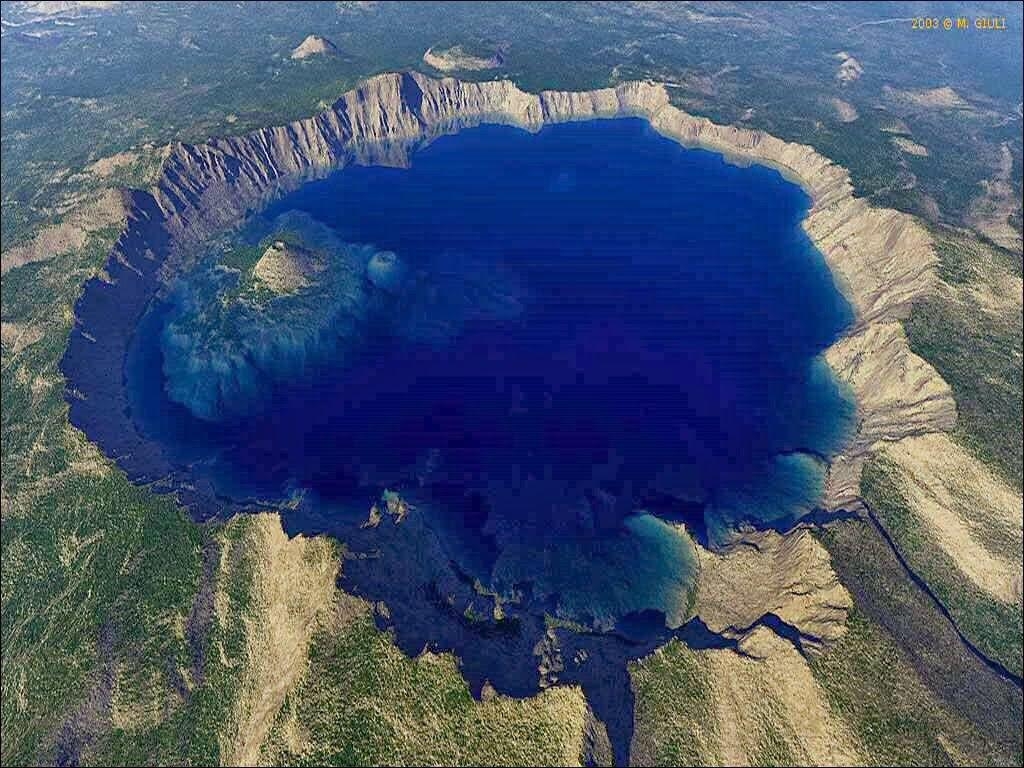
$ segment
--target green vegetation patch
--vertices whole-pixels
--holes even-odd
[[[878,766],[905,765],[931,766],[990,761],[985,744],[969,725],[947,711],[922,683],[890,637],[862,613],[855,610],[849,615],[846,635],[824,654],[811,658],[811,671],[824,690],[833,710],[849,724],[865,746],[869,758]]]
[[[905,327],[912,350],[932,364],[952,388],[959,412],[957,439],[991,466],[1015,488],[1021,489],[1024,476],[1024,444],[1021,425],[1024,421],[1024,372],[1021,362],[1024,351],[1024,320],[1020,308],[1020,296],[1007,300],[1005,311],[998,312],[982,306],[974,291],[994,291],[999,274],[1020,277],[1020,257],[965,237],[949,235],[938,239],[939,272],[946,285],[939,291],[915,304]]]
[[[1022,702],[1019,688],[997,676],[968,651],[933,602],[906,574],[892,551],[869,521],[850,521],[823,528],[817,534],[830,553],[834,570],[855,598],[856,609],[849,615],[848,632],[825,655],[812,661],[812,669],[839,714],[853,726],[869,754],[881,765],[1002,764],[1020,764]]]
[[[886,459],[876,458],[871,460],[865,468],[862,480],[862,495],[884,525],[911,566],[928,584],[954,617],[959,628],[987,655],[997,660],[1019,676],[1022,672],[1022,636],[1024,632],[1024,616],[1020,607],[1003,604],[990,597],[968,580],[961,572],[953,560],[926,531],[923,524],[910,508],[901,488],[898,468]]]
[[[636,732],[633,748],[633,758],[642,764],[663,765],[719,765],[717,720],[714,709],[713,693],[705,660],[698,653],[679,641],[674,640],[646,658],[631,664],[630,671],[636,696]]]
[[[577,764],[581,757],[585,702],[577,688],[552,688],[532,699],[518,700],[495,696],[475,702],[452,656],[427,654],[411,660],[394,645],[390,636],[377,630],[366,612],[342,625],[322,629],[315,637],[310,650],[310,665],[304,678],[284,704],[264,748],[264,757],[277,764],[320,765],[544,765]]]
[[[245,620],[251,614],[255,563],[254,554],[247,546],[245,525],[226,525],[210,531],[204,547],[204,582],[197,591],[185,630],[189,643],[186,655],[171,674],[174,684],[166,696],[171,704],[168,712],[151,719],[123,717],[117,719],[95,759],[96,764],[128,765],[147,764],[175,764],[214,765],[222,763],[223,731],[232,720],[249,649]],[[224,614],[217,613],[214,604],[214,592],[221,594]],[[152,690],[141,689],[138,694],[152,696]]]
[[[2,763],[7,764],[94,760],[120,695],[131,701],[132,682],[167,690],[167,670],[186,662],[188,654],[181,627],[199,583],[202,530],[190,524],[171,501],[132,485],[68,423],[59,363],[71,324],[71,308],[82,281],[98,269],[117,233],[107,232],[94,237],[83,251],[13,271],[4,277],[2,319],[22,329],[27,345],[4,347],[1,402],[3,447],[2,590]]]

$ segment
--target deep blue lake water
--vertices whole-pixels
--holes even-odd
[[[400,644],[415,653],[426,643],[458,651],[470,681],[499,681],[499,689],[524,694],[536,688],[535,621],[546,614],[602,629],[632,626],[645,617],[674,628],[684,620],[694,568],[692,544],[675,520],[707,544],[722,542],[739,521],[784,528],[813,507],[821,491],[823,458],[840,449],[855,411],[819,357],[853,317],[800,224],[810,203],[804,192],[771,169],[730,165],[714,153],[684,149],[636,119],[553,125],[535,134],[489,125],[439,139],[413,156],[411,168],[352,167],[305,186],[271,206],[240,236],[253,242],[298,210],[313,218],[317,231],[363,248],[342,258],[354,275],[297,316],[330,320],[302,344],[291,341],[293,324],[260,332],[261,318],[246,320],[247,346],[228,339],[220,352],[189,339],[186,322],[206,300],[201,267],[145,317],[126,365],[133,417],[140,429],[225,499],[293,503],[283,514],[290,533],[329,531],[375,556],[346,561],[343,584],[384,603]],[[386,487],[416,507],[403,523],[359,528]],[[401,268],[402,290],[368,281],[364,254],[392,250]],[[189,376],[224,377],[222,389],[192,388]],[[242,359],[236,368],[219,363],[231,353]],[[210,402],[222,402],[223,415],[210,418]],[[493,618],[496,592],[505,617]],[[177,403],[166,396],[172,378]]]

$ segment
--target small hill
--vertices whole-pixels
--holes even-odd
[[[860,62],[845,51],[840,51],[833,56],[841,62],[835,76],[838,81],[844,84],[850,83],[857,80],[862,76],[864,69]]]
[[[304,248],[276,240],[265,252],[256,264],[253,271],[254,276],[264,284],[268,289],[277,294],[295,293],[309,286],[316,274],[324,269],[324,265],[312,252]]]
[[[932,109],[945,109],[972,110],[970,103],[951,87],[946,86],[923,90],[902,90],[886,85],[882,90],[886,97],[917,107]]]
[[[858,112],[852,104],[841,99],[833,98],[832,104],[836,112],[837,116],[842,123],[849,123],[857,120],[859,116]]]
[[[477,71],[497,68],[502,66],[504,62],[503,54],[498,50],[489,56],[478,56],[465,50],[462,46],[457,45],[445,50],[437,50],[429,47],[423,56],[423,61],[430,66],[440,71],[446,72],[459,71]]]
[[[330,56],[337,55],[339,51],[336,45],[328,39],[317,35],[308,35],[299,46],[292,50],[290,58],[294,60],[303,60],[318,55],[326,55]]]
[[[904,152],[919,157],[927,157],[929,153],[926,147],[905,137],[895,137],[890,140],[894,145]]]

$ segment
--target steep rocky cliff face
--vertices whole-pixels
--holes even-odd
[[[405,165],[413,149],[441,135],[484,123],[507,124],[534,131],[547,123],[620,116],[651,116],[668,105],[667,93],[661,87],[640,82],[586,93],[546,92],[538,95],[525,93],[508,81],[467,83],[452,79],[435,80],[417,73],[380,75],[341,97],[331,108],[309,119],[262,130],[243,137],[216,139],[201,145],[180,145],[172,151],[154,193],[172,232],[187,241],[201,239],[212,231],[230,226],[271,197],[353,162],[372,164]]]

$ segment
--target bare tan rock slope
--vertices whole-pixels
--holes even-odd
[[[739,640],[740,650],[750,656],[758,658],[761,654],[756,641],[766,627],[756,626],[765,614],[771,613],[800,632],[801,649],[807,651],[817,650],[844,634],[847,612],[852,608],[852,599],[831,568],[828,553],[807,530],[797,530],[785,536],[773,531],[750,532],[720,552],[698,549],[701,569],[694,610],[712,631]]]
[[[262,744],[284,700],[306,669],[309,643],[319,621],[332,612],[339,560],[326,539],[308,539],[302,536],[289,540],[276,515],[261,514],[245,520],[243,534],[247,547],[246,555],[252,564],[252,607],[248,615],[236,616],[227,593],[221,589],[215,599],[217,620],[222,622],[241,621],[245,627],[246,657],[241,674],[241,690],[232,716],[220,736],[227,765],[255,765]],[[220,567],[222,582],[227,580],[232,550],[225,546]]]
[[[290,58],[294,60],[302,60],[317,56],[332,55],[336,54],[338,50],[334,43],[326,38],[316,35],[309,35],[295,48],[291,51]]]
[[[947,434],[932,433],[911,438],[886,446],[883,454],[897,470],[905,497],[919,519],[937,545],[956,565],[968,582],[979,588],[996,601],[1009,605],[1021,606],[1024,575],[1022,564],[1024,549],[1024,508],[1020,494]]]
[[[85,202],[60,221],[39,231],[31,241],[6,249],[0,259],[0,275],[9,270],[29,263],[41,261],[82,248],[86,243],[90,234],[125,221],[124,203],[121,193],[113,189],[105,189],[92,199]]]
[[[435,49],[431,47],[424,53],[423,58],[424,63],[442,72],[475,71],[494,69],[501,66],[503,61],[501,55],[496,53],[486,58],[473,55],[467,52],[460,46],[455,46],[447,49]]]
[[[974,226],[1001,246],[1017,253],[1024,251],[1024,238],[1009,222],[1009,218],[1020,206],[1011,181],[1013,166],[1013,156],[1008,143],[1003,141],[992,177],[982,183],[983,193],[971,202],[969,213],[971,222]]]
[[[833,710],[805,660],[795,648],[764,627],[758,627],[745,644],[758,647],[758,659],[748,658],[723,649],[701,652],[712,690],[713,716],[717,724],[717,753],[721,758],[721,765],[739,766],[765,764],[765,757],[783,763],[791,760],[797,765],[868,765],[869,761],[865,749],[839,714]],[[773,736],[784,744],[776,755],[765,755],[765,744]],[[772,723],[774,733],[770,735],[766,723]]]
[[[294,293],[308,286],[315,274],[322,271],[325,267],[315,254],[303,248],[275,240],[267,249],[254,266],[253,273],[266,287],[275,293],[281,294]]]

